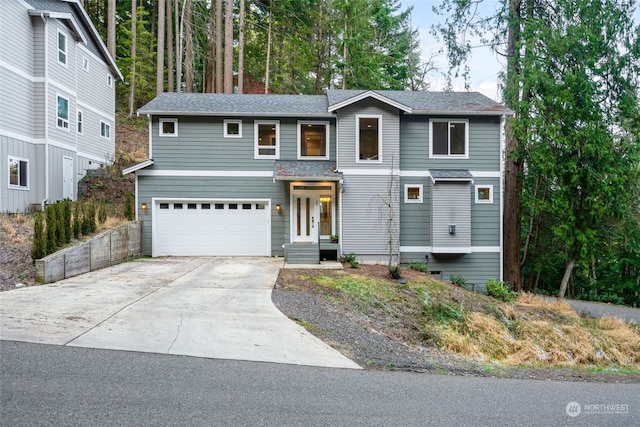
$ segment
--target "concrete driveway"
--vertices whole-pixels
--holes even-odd
[[[271,291],[283,262],[273,258],[189,258],[140,259],[51,284],[19,289],[0,293],[0,339],[71,346],[158,353],[214,358],[244,360],[343,368],[360,368],[356,364],[312,335],[278,311],[271,302]]]

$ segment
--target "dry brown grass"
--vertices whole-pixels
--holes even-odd
[[[560,301],[550,301],[533,295],[521,294],[514,304],[502,303],[495,308],[487,307],[485,311],[463,311],[460,321],[425,324],[425,331],[440,347],[457,354],[483,361],[495,361],[508,365],[554,366],[565,367],[621,367],[640,369],[640,327],[626,323],[618,318],[604,318],[596,319],[579,316],[568,303]]]
[[[2,214],[0,217],[0,230],[2,233],[2,238],[6,240],[7,243],[16,244],[20,244],[29,243],[31,236],[23,231],[24,228],[33,228],[33,219],[31,215],[17,214]]]

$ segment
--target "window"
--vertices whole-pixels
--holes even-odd
[[[167,136],[176,137],[178,134],[178,126],[177,119],[159,119],[159,136]]]
[[[223,120],[224,132],[224,137],[229,138],[242,138],[242,120]]]
[[[181,203],[174,203],[173,207],[175,208],[173,209],[183,209],[183,204]]]
[[[211,204],[209,203],[202,203],[201,205],[201,209],[206,210],[210,210],[211,208]]]
[[[224,209],[224,204],[222,203],[216,203],[215,205],[215,209],[218,210]]]
[[[77,133],[79,134],[83,134],[83,112],[79,110],[77,113]]]
[[[430,120],[430,157],[451,157],[468,158],[468,120],[439,120]]]
[[[273,122],[255,121],[255,158],[270,158],[277,159],[279,156],[279,122],[275,121]]]
[[[405,203],[423,203],[423,185],[419,185],[407,184],[405,187],[405,200],[404,198]]]
[[[24,159],[10,157],[8,158],[9,168],[9,188],[15,188],[28,189],[28,161]]]
[[[230,203],[228,206],[228,208],[234,210],[238,209],[238,204],[236,203]]]
[[[110,139],[110,126],[109,124],[102,121],[100,122],[101,126],[100,133],[103,138]]]
[[[58,63],[67,66],[67,39],[66,35],[59,31],[58,32],[57,42],[58,54]]]
[[[89,60],[88,58],[83,56],[82,66],[84,71],[89,72]]]
[[[111,75],[107,75],[107,84],[110,88],[111,87],[113,86],[113,77]]]
[[[197,208],[197,204],[195,203],[188,203],[187,205],[187,209],[192,210],[198,209]]]
[[[358,140],[357,145],[357,161],[368,161],[381,162],[381,134],[380,130],[381,118],[380,116],[357,116],[357,136]]]
[[[160,203],[159,206],[160,209],[169,209],[169,203]]]
[[[61,129],[68,130],[69,128],[69,112],[68,105],[69,103],[67,99],[57,95],[57,127]]]
[[[476,191],[476,195],[475,200],[476,203],[493,203],[493,185],[476,185],[475,187]]]
[[[299,142],[298,147],[298,158],[302,159],[306,158],[329,159],[328,136],[328,122],[298,122],[298,138]]]

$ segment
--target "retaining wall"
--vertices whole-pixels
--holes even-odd
[[[36,280],[40,283],[49,283],[124,262],[133,257],[141,255],[141,222],[130,222],[112,230],[104,232],[86,241],[56,252],[36,261],[35,265],[36,271]]]

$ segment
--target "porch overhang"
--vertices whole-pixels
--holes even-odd
[[[433,183],[442,182],[473,182],[473,176],[468,169],[430,169],[429,172]]]
[[[342,173],[336,171],[336,163],[333,161],[313,161],[309,160],[295,161],[286,161],[282,160],[275,163],[273,175],[274,181],[341,181],[343,177]]]

